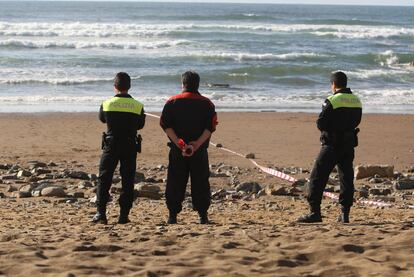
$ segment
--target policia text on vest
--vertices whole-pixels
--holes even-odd
[[[106,212],[106,206],[109,199],[109,191],[112,184],[113,175],[119,161],[120,163],[120,171],[122,179],[122,186],[119,200],[120,208],[120,214],[118,222],[122,224],[129,222],[128,215],[133,203],[134,196],[134,192],[133,188],[135,179],[137,152],[141,152],[141,138],[137,135],[137,131],[143,128],[145,124],[145,116],[143,104],[133,98],[128,93],[130,86],[130,77],[125,73],[117,73],[114,86],[116,95],[110,99],[104,101],[100,108],[99,117],[102,122],[107,124],[107,132],[103,134],[102,143],[103,152],[100,161],[97,191],[96,196],[97,213],[91,221],[96,222],[107,223]]]
[[[350,210],[353,203],[354,187],[354,173],[353,169],[354,149],[358,144],[358,136],[359,129],[357,128],[361,121],[362,113],[362,105],[360,100],[347,86],[347,76],[342,72],[337,72],[332,74],[331,79],[332,90],[334,94],[326,99],[321,112],[317,121],[317,126],[321,133],[320,139],[322,146],[311,173],[309,184],[309,189],[307,198],[310,208],[310,214],[301,217],[298,221],[304,223],[322,222],[320,206],[324,190],[330,174],[334,167],[337,166],[340,180],[340,189],[339,202],[342,207],[342,212],[338,219],[339,222],[348,223]]]

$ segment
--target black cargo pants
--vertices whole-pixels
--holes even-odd
[[[131,209],[134,197],[134,186],[136,167],[136,159],[137,155],[135,141],[133,138],[124,138],[116,139],[113,137],[107,137],[105,141],[99,167],[98,185],[96,194],[97,198],[96,204],[99,209],[105,209],[107,203],[109,199],[109,191],[112,185],[113,175],[119,161],[120,163],[120,172],[122,179],[122,187],[119,199],[121,210],[128,211]]]
[[[166,203],[170,212],[177,215],[182,209],[182,203],[185,197],[186,188],[189,177],[191,177],[191,193],[193,209],[201,213],[207,212],[211,202],[211,196],[209,180],[210,173],[208,155],[207,149],[200,149],[194,153],[192,157],[183,157],[181,150],[175,147],[171,147],[169,154],[168,176],[165,195],[166,195]]]
[[[340,183],[340,188],[339,203],[342,205],[343,209],[348,209],[353,205],[354,185],[354,172],[353,168],[354,152],[354,146],[338,146],[340,147],[326,145],[322,147],[314,165],[310,178],[309,189],[307,199],[312,211],[320,212],[320,206],[324,191],[329,178],[329,175],[337,164]]]

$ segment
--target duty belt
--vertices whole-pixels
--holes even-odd
[[[357,128],[356,129],[351,131],[337,132],[333,132],[323,131],[321,136],[321,140],[322,144],[333,145],[337,146],[341,145],[352,144],[355,148],[358,144],[358,139],[357,135],[361,129]]]

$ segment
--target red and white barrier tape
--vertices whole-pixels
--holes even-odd
[[[218,147],[216,143],[210,142],[211,145],[217,148],[227,152],[249,160],[251,162],[258,168],[262,171],[266,173],[276,177],[293,183],[297,181],[297,179],[284,173],[271,168],[264,167],[260,165],[252,159],[246,158],[246,156],[242,154],[226,148],[222,147]],[[364,200],[356,200],[356,204],[357,203],[364,205],[374,206],[381,207],[391,207],[396,205],[388,203],[378,201]],[[324,192],[323,194],[324,196],[335,200],[339,200],[339,195],[329,192]],[[153,114],[147,113],[145,114],[149,116],[155,118],[159,118],[161,117]],[[414,205],[408,205],[407,208],[414,209]]]
[[[146,112],[145,115],[155,118],[161,119],[160,118],[160,116],[159,116]]]
[[[253,164],[261,170],[266,173],[274,176],[279,178],[293,183],[297,181],[295,178],[284,173],[271,168],[267,168],[260,165],[253,160],[251,159],[249,159]]]
[[[294,182],[298,180],[282,172],[269,168],[259,165],[255,160],[246,158],[246,156],[242,154],[226,148],[224,147],[218,147],[216,143],[210,142],[211,145],[217,148],[230,153],[249,160],[251,162],[258,168],[264,172],[279,178],[290,182]],[[147,113],[145,114],[147,115],[155,118],[159,118],[161,117],[153,114]]]
[[[217,146],[218,145],[212,142],[210,142],[211,145],[222,150],[241,157],[244,158],[246,158],[245,155],[243,155],[241,154],[226,148],[225,147]]]

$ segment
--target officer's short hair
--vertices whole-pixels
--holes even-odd
[[[336,85],[336,87],[341,88],[346,88],[347,86],[347,79],[348,79],[345,73],[341,72],[342,71],[339,71],[332,73],[330,80],[330,81]]]
[[[183,74],[182,75],[182,82],[184,89],[190,92],[198,92],[199,85],[200,81],[200,77],[199,74],[194,71],[188,71]]]
[[[129,75],[127,73],[123,72],[120,72],[116,74],[114,81],[114,85],[117,90],[122,91],[128,91],[131,87],[131,79]]]

